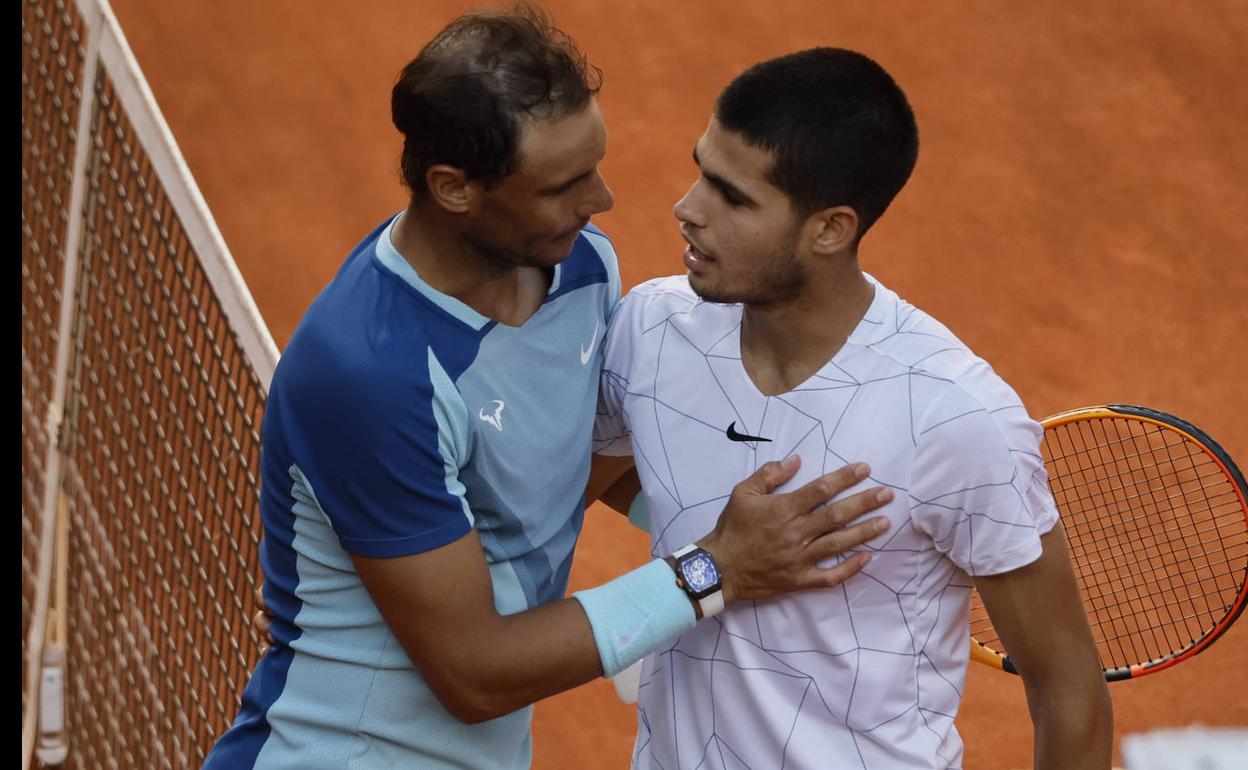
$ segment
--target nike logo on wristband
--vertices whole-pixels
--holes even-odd
[[[641,620],[630,632],[626,633],[616,630],[613,634],[613,643],[617,650],[625,649],[632,645],[642,635],[649,623],[652,616],[648,612]]]
[[[738,433],[735,429],[735,420],[726,430],[726,435],[730,440],[738,442],[770,442],[771,439],[754,436]]]

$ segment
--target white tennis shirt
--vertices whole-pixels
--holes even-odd
[[[887,534],[867,545],[874,557],[863,571],[839,587],[762,602],[738,602],[648,658],[643,669],[633,767],[647,769],[957,768],[963,746],[954,725],[968,662],[968,606],[972,575],[1006,573],[1038,558],[1041,538],[1058,520],[1039,449],[1042,431],[1010,387],[946,328],[873,279],[874,300],[842,349],[819,371],[788,394],[763,396],[743,369],[740,352],[741,306],[701,302],[681,276],[645,282],[619,302],[608,331],[594,450],[606,454],[634,454],[649,506],[654,555],[667,555],[711,531],[734,485],[766,462],[800,454],[803,466],[784,492],[853,461],[869,462],[872,476],[845,495],[878,484],[895,489],[895,500],[880,511],[893,523]]]

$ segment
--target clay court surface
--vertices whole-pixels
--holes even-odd
[[[864,268],[948,325],[1016,387],[1034,416],[1112,400],[1171,410],[1205,428],[1243,465],[1248,461],[1248,270],[1248,81],[1248,6],[1238,0],[1180,3],[1145,0],[1089,4],[1001,2],[768,2],[551,0],[547,6],[606,74],[600,100],[611,134],[604,174],[616,196],[616,209],[596,220],[616,241],[626,288],[651,277],[680,271],[681,241],[669,210],[696,175],[689,156],[719,89],[739,70],[759,59],[818,44],[861,49],[882,63],[907,91],[918,117],[923,145],[915,176],[861,247]],[[388,96],[394,75],[433,33],[467,2],[175,2],[118,0],[117,13],[170,125],[277,342],[284,346],[303,311],[360,236],[406,203],[397,175],[398,135],[389,123]],[[1248,725],[1247,620],[1205,654],[1162,674],[1112,685],[1117,736],[1164,725]],[[540,704],[535,725],[535,768],[623,768],[631,750],[634,716],[601,681]],[[969,770],[1029,767],[1031,732],[1020,680],[975,666],[970,673],[959,721]],[[601,582],[643,561],[644,537],[606,509],[591,509],[573,573],[574,588]]]

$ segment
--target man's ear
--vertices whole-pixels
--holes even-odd
[[[808,222],[813,231],[812,235],[811,248],[816,254],[829,255],[843,251],[853,245],[857,234],[859,221],[856,212],[848,206],[836,206],[819,211],[811,215]]]
[[[466,213],[470,207],[476,194],[475,188],[468,180],[463,170],[446,164],[433,164],[425,171],[425,179],[431,200],[450,212],[459,214]]]

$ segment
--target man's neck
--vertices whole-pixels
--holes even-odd
[[[424,282],[439,292],[455,298],[482,315],[507,325],[519,326],[539,308],[549,287],[550,276],[540,269],[520,266],[501,267],[464,241],[454,230],[431,218],[422,216],[417,208],[410,206],[399,217],[392,231],[392,245],[414,269]]]
[[[875,290],[853,261],[843,270],[822,280],[810,280],[800,296],[780,305],[761,307],[746,305],[743,311],[741,338],[742,361],[747,373],[761,393],[768,396],[789,392],[800,385],[825,366],[840,350],[871,304]]]

